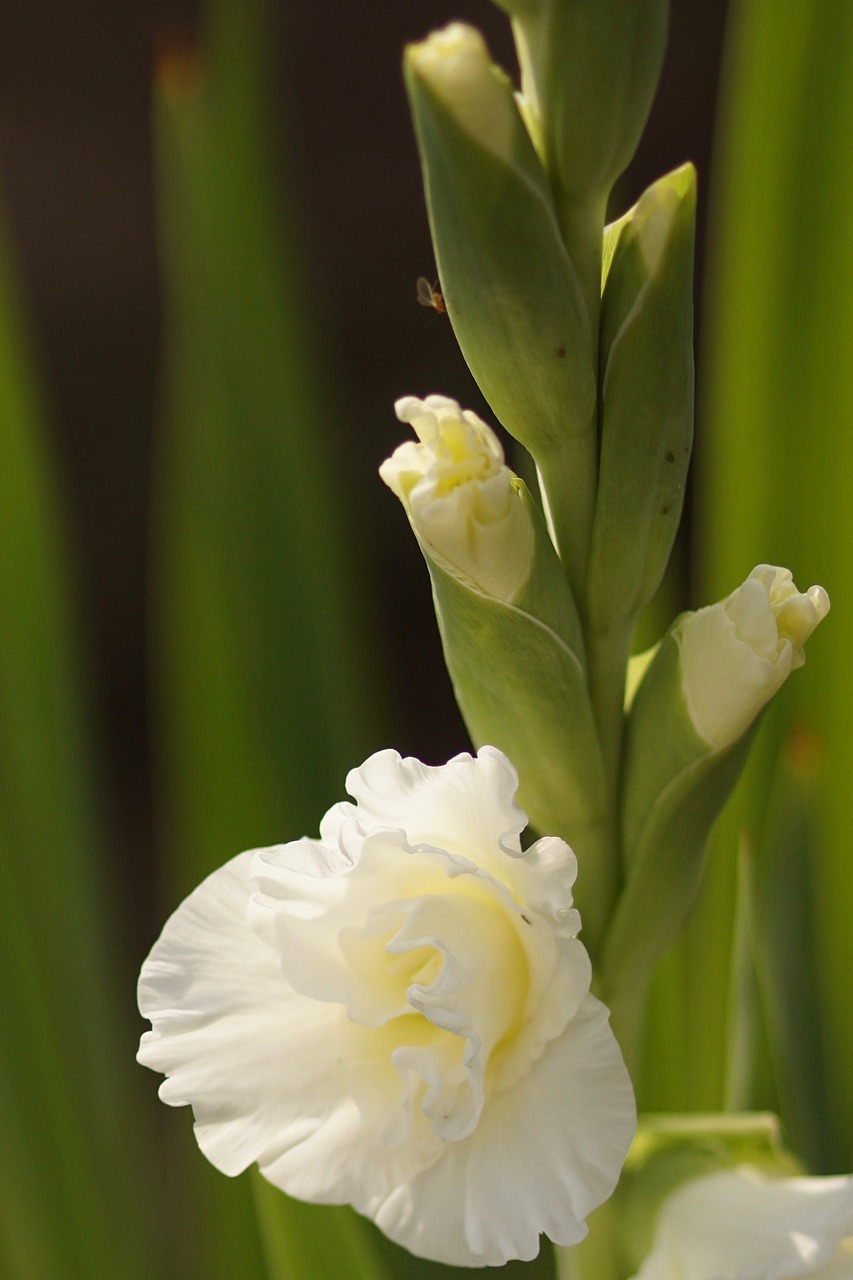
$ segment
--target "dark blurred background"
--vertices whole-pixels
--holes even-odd
[[[157,447],[161,320],[151,141],[151,71],[161,51],[194,39],[199,7],[180,1],[143,5],[94,0],[7,0],[0,23],[0,139],[4,206],[44,381],[71,533],[105,767],[116,802],[117,869],[130,880],[140,949],[156,929],[151,869],[154,834],[146,664],[149,504]],[[300,236],[306,320],[319,335],[336,407],[336,445],[364,560],[360,593],[390,656],[388,742],[434,763],[468,745],[441,659],[425,570],[400,509],[376,477],[376,468],[403,436],[391,409],[396,396],[440,391],[486,413],[445,318],[416,306],[415,280],[435,275],[415,145],[400,73],[402,45],[457,17],[482,27],[496,61],[514,67],[509,28],[503,14],[485,0],[375,0],[368,6],[333,0],[295,0],[274,9],[274,154],[281,155],[282,198]],[[700,173],[699,301],[713,122],[726,6],[721,0],[674,0],[669,48],[657,99],[639,153],[614,197],[621,213],[653,178],[688,159]]]

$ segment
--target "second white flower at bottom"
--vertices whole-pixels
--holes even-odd
[[[518,777],[503,753],[488,747],[433,768],[384,750],[348,775],[347,788],[356,802],[336,804],[321,823],[320,837],[244,853],[210,876],[174,913],[142,969],[139,1006],[154,1028],[142,1038],[139,1061],[169,1076],[160,1089],[164,1102],[194,1107],[198,1144],[215,1166],[233,1176],[255,1161],[269,1181],[298,1198],[325,1203],[350,1203],[411,1252],[456,1265],[493,1265],[537,1255],[540,1232],[566,1246],[586,1235],[585,1217],[613,1191],[634,1132],[635,1112],[631,1085],[605,1009],[589,992],[590,968],[571,894],[576,872],[575,856],[561,839],[546,837],[522,853],[519,839],[527,818],[514,802]]]

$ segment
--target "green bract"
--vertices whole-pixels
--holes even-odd
[[[679,522],[692,441],[693,409],[692,287],[695,210],[695,172],[689,164],[657,181],[625,216],[607,230],[609,265],[604,286],[601,323],[601,452],[588,581],[588,607],[592,626],[604,629],[635,620],[653,597],[664,573]]]
[[[693,905],[701,883],[707,837],[745,762],[752,736],[750,732],[727,750],[715,752],[694,729],[682,688],[679,646],[672,630],[663,640],[638,689],[628,719],[624,759],[621,838],[626,882],[607,935],[604,963],[609,992],[622,991],[637,1020],[641,1014],[638,997],[651,970],[676,937]]]
[[[592,513],[596,467],[595,368],[589,322],[575,267],[563,243],[549,181],[521,117],[509,79],[492,64],[481,36],[474,29],[457,24],[406,50],[406,80],[416,123],[437,264],[447,308],[463,354],[492,409],[506,429],[527,448],[547,474],[559,474],[568,526],[560,532],[560,549],[576,584],[582,580]]]
[[[633,155],[645,125],[658,80],[667,31],[668,0],[496,0],[511,17],[522,71],[522,92],[533,132],[547,167],[568,197],[580,203],[606,195]]]
[[[605,957],[606,979],[625,1013],[637,1022],[644,979],[682,928],[701,884],[707,838],[743,767],[762,711],[793,670],[805,662],[804,644],[829,610],[829,597],[819,585],[799,593],[788,570],[762,564],[728,597],[700,610],[680,615],[664,638],[638,686],[627,721],[621,797],[621,842],[625,883],[607,938]]]
[[[451,574],[426,553],[444,651],[456,697],[475,745],[493,743],[509,754],[520,774],[519,801],[536,831],[561,834],[570,839],[582,869],[577,888],[586,941],[592,948],[601,929],[601,918],[614,872],[597,836],[604,824],[605,797],[601,757],[590,704],[582,646],[570,594],[538,510],[518,481],[537,531],[531,577],[511,604],[491,598]]]
[[[632,158],[647,118],[659,75],[666,39],[668,0],[496,0],[511,16],[521,71],[521,103],[527,124],[554,188],[566,243],[577,262],[591,316],[597,311],[597,266],[606,202],[612,186]]]

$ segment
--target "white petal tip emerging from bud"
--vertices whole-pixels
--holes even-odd
[[[420,74],[442,74],[454,60],[472,57],[479,59],[489,56],[486,45],[480,32],[472,26],[458,21],[430,33],[425,40],[408,46],[407,54]]]
[[[741,736],[792,671],[805,662],[804,643],[829,610],[829,597],[821,586],[813,586],[805,593],[798,592],[789,569],[759,564],[740,587],[725,600],[687,616],[677,632],[681,655],[682,687],[695,729],[716,750],[724,750]]]
[[[517,490],[514,474],[505,465],[502,447],[495,433],[470,410],[462,410],[455,400],[433,394],[424,400],[405,396],[394,405],[399,420],[412,426],[419,441],[403,443],[380,468],[380,477],[403,503],[412,525],[426,552],[457,577],[464,578],[485,594],[509,602],[529,577],[534,549],[534,533],[530,516]]]
[[[513,131],[518,122],[513,97],[505,77],[492,62],[486,43],[478,29],[455,21],[445,28],[431,33],[424,41],[409,45],[406,50],[406,63],[417,80],[441,101],[463,130],[496,155],[508,160],[511,156]]]

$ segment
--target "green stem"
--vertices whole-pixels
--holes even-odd
[[[604,804],[594,822],[584,829],[572,831],[572,842],[582,867],[594,868],[594,873],[579,876],[576,897],[584,928],[584,941],[594,962],[598,964],[621,886],[622,870],[620,828],[620,773],[624,719],[623,704],[627,662],[630,648],[630,630],[622,625],[608,631],[587,633],[587,658],[590,693],[604,768]]]
[[[613,842],[610,819],[605,819],[581,829],[573,828],[571,835],[571,844],[582,870],[574,889],[574,899],[580,913],[583,927],[583,941],[594,965],[598,964],[609,920],[612,914],[617,884],[616,849]]]
[[[586,582],[598,473],[598,441],[595,421],[591,421],[583,432],[566,434],[551,451],[537,457],[537,469],[546,517],[551,535],[559,553],[579,609],[583,612],[586,590]]]
[[[589,319],[590,343],[596,366],[598,362],[598,339],[601,299],[602,250],[607,198],[597,195],[580,204],[557,193],[558,214],[562,237],[573,263]]]
[[[586,1221],[590,1232],[580,1244],[567,1248],[555,1248],[555,1256],[557,1280],[621,1280],[622,1275],[616,1243],[617,1238],[617,1226],[612,1201],[608,1201],[599,1207]]]
[[[609,1008],[611,1027],[621,1049],[625,1063],[631,1076],[636,1079],[636,1070],[639,1062],[648,979],[648,975],[641,975],[636,980],[628,982],[624,979],[617,985],[610,985],[606,969],[602,978],[602,986],[596,993]]]
[[[587,625],[587,657],[591,698],[602,751],[607,789],[607,804],[615,825],[619,796],[619,779],[625,718],[624,713],[625,684],[633,627],[629,622],[621,621],[606,630],[599,630]],[[614,840],[619,839],[614,829]]]
[[[591,420],[584,424],[573,423],[551,453],[537,458],[541,488],[550,527],[579,607],[583,612],[586,595],[586,579],[598,477],[598,456],[599,450],[598,407]],[[588,345],[590,362],[597,384],[603,236],[605,201],[599,198],[591,199],[581,206],[557,195],[557,203],[561,234],[573,266],[588,318]]]

